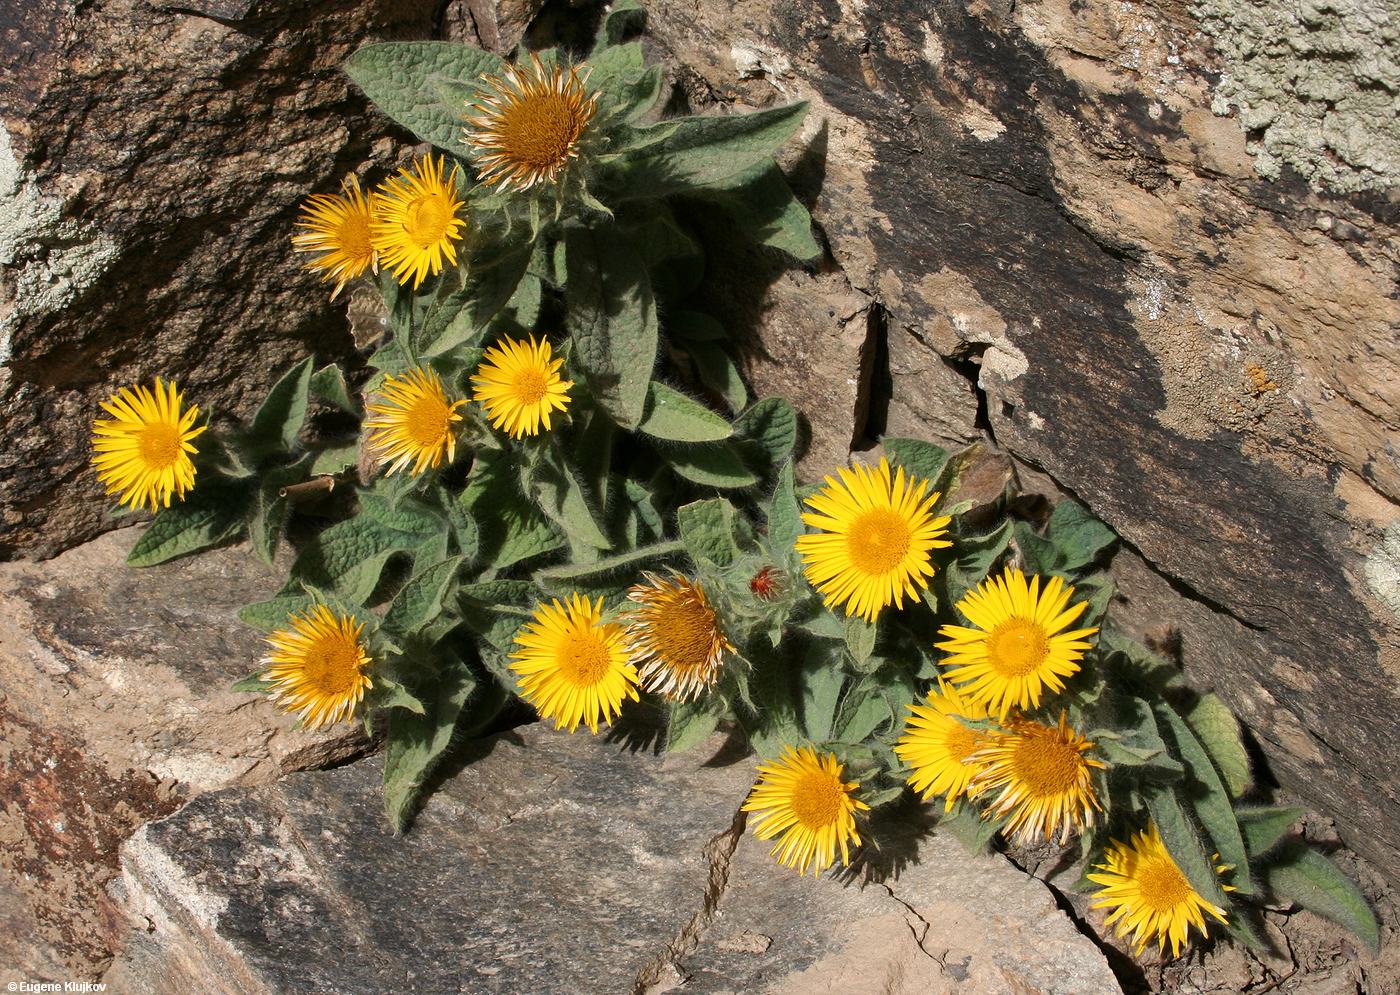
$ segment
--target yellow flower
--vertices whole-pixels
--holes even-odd
[[[363,425],[373,431],[367,442],[377,462],[392,464],[386,473],[393,474],[413,462],[412,475],[418,475],[428,468],[438,468],[445,455],[449,463],[455,458],[456,432],[452,425],[462,419],[457,411],[466,401],[449,402],[438,374],[433,369],[415,368],[402,377],[388,376],[378,394],[366,405],[369,416]]]
[[[674,700],[686,700],[697,696],[717,679],[726,652],[734,650],[719,627],[715,610],[711,607],[704,589],[699,583],[678,575],[665,579],[644,571],[646,583],[633,586],[628,593],[629,599],[638,605],[624,614],[630,645],[631,660],[638,666],[642,687]]]
[[[576,67],[547,69],[534,54],[529,65],[507,65],[504,75],[487,77],[482,84],[483,97],[467,111],[463,140],[476,156],[481,181],[502,190],[527,190],[539,184],[554,182],[579,153],[580,141],[597,110],[598,96],[587,91],[584,75]]]
[[[595,603],[574,593],[565,607],[555,598],[550,605],[541,604],[514,642],[519,648],[511,657],[510,669],[520,675],[518,682],[521,696],[536,708],[542,718],[554,719],[555,727],[574,732],[582,721],[596,734],[600,721],[610,721],[619,713],[624,698],[637,699],[638,673],[628,660],[623,627],[601,621],[603,599]]]
[[[206,426],[194,427],[199,408],[193,405],[182,411],[182,397],[173,381],[165,384],[157,376],[153,391],[143,385],[123,388],[100,406],[114,418],[94,420],[92,443],[94,451],[93,464],[108,494],[120,493],[119,502],[135,509],[149,507],[152,512],[170,506],[172,493],[182,499],[194,483],[196,470],[189,456],[198,452],[190,442],[206,430]]]
[[[446,261],[454,265],[457,261],[456,242],[462,238],[461,230],[467,223],[456,215],[464,202],[456,196],[460,167],[454,164],[451,174],[444,178],[442,157],[426,156],[416,162],[413,173],[401,168],[399,176],[384,180],[374,197],[374,215],[370,229],[373,248],[382,264],[390,269],[401,285],[412,277],[415,290],[427,275],[440,273]]]
[[[1103,873],[1088,873],[1088,880],[1106,886],[1097,893],[1092,908],[1109,908],[1115,910],[1107,917],[1106,925],[1117,923],[1117,936],[1126,938],[1130,932],[1140,954],[1150,939],[1163,951],[1169,938],[1174,958],[1179,955],[1191,925],[1206,934],[1205,912],[1222,923],[1226,923],[1226,910],[1207,901],[1193,888],[1170,855],[1155,824],[1150,822],[1147,830],[1134,833],[1127,845],[1114,839],[1105,854],[1105,863],[1095,866]],[[1229,865],[1217,865],[1215,869],[1219,874],[1230,870]],[[1222,886],[1226,891],[1235,890],[1229,886]]]
[[[1094,823],[1095,810],[1101,810],[1092,779],[1092,768],[1104,768],[1104,763],[1085,755],[1095,745],[1069,726],[1063,712],[1058,726],[1045,726],[1027,719],[1013,718],[1004,733],[992,733],[988,745],[971,756],[971,761],[981,767],[972,780],[968,795],[979,800],[986,794],[993,794],[985,814],[989,817],[1009,816],[1004,831],[1022,845],[1050,839],[1058,832],[1061,845],[1067,841],[1072,831]]]
[[[805,875],[809,866],[816,877],[834,862],[838,845],[844,865],[849,863],[849,843],[860,844],[855,822],[855,812],[870,807],[851,796],[859,783],[842,781],[843,767],[832,753],[818,755],[810,746],[795,750],[788,745],[778,760],[758,766],[760,777],[743,806],[743,811],[756,813],[755,834],[760,841],[780,837],[770,852],[781,863]]]
[[[969,759],[988,743],[988,733],[971,727],[961,720],[985,720],[989,715],[983,706],[961,696],[955,688],[946,685],[940,678],[938,691],[927,694],[926,705],[914,704],[908,706],[912,713],[894,752],[911,770],[907,782],[927,800],[936,795],[946,795],[945,811],[950,811],[957,800],[967,794],[969,784],[981,765]]]
[[[319,604],[305,613],[291,616],[289,629],[275,631],[267,639],[272,652],[263,660],[266,669],[262,678],[272,683],[271,699],[285,711],[299,713],[303,727],[314,729],[352,717],[371,681],[365,670],[373,663],[360,638],[364,626],[351,616],[334,613],[326,606]]]
[[[371,240],[371,227],[374,217],[374,199],[362,192],[357,178],[352,175],[342,181],[342,195],[317,194],[309,197],[302,208],[302,215],[295,224],[304,231],[292,237],[293,247],[300,252],[315,252],[321,254],[306,264],[308,270],[323,272],[322,282],[336,282],[330,300],[335,299],[348,281],[360,276],[368,269],[377,270],[377,260]]]
[[[565,411],[569,403],[568,392],[574,382],[561,379],[558,372],[563,362],[562,358],[553,360],[549,341],[532,337],[528,340],[507,340],[486,350],[476,375],[472,377],[474,388],[473,399],[483,403],[493,428],[504,429],[513,439],[538,434],[542,425],[545,430],[551,429],[551,411]]]
[[[812,511],[802,513],[803,522],[824,531],[799,537],[796,544],[807,578],[822,595],[828,607],[844,603],[847,615],[859,615],[873,623],[884,606],[902,606],[905,597],[917,600],[919,588],[927,588],[935,569],[930,562],[930,550],[952,545],[938,538],[946,532],[949,517],[935,517],[931,511],[941,495],[937,492],[928,495],[929,481],[907,478],[902,467],[892,475],[888,461],[882,458],[876,469],[861,465],[839,469],[840,482],[827,475],[824,489],[806,500]]]
[[[1097,627],[1063,631],[1084,613],[1088,602],[1067,605],[1075,590],[1053,576],[1040,592],[1041,577],[1032,577],[1029,582],[1019,569],[1008,567],[1003,577],[989,578],[957,602],[957,608],[977,629],[945,624],[939,633],[947,639],[936,646],[953,654],[945,662],[948,678],[967,696],[983,704],[1003,718],[1011,708],[1029,709],[1038,707],[1045,688],[1056,694],[1064,688],[1064,679],[1078,672],[1084,650],[1091,646],[1084,638],[1098,632]]]

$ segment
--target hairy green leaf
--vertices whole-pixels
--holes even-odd
[[[793,464],[791,460],[784,463],[778,474],[777,483],[768,508],[768,534],[770,553],[782,564],[792,563],[795,553],[796,540],[803,534],[804,527],[801,517],[801,509],[795,493]]]
[[[808,211],[793,195],[786,178],[775,163],[761,167],[753,174],[744,174],[734,186],[709,188],[699,192],[705,203],[719,207],[737,231],[756,243],[779,250],[803,262],[810,262],[820,257],[823,251],[813,235],[811,217]]]
[[[1306,909],[1340,924],[1361,939],[1373,953],[1379,952],[1379,926],[1367,900],[1354,883],[1327,858],[1300,843],[1289,848],[1276,860],[1266,865],[1264,872],[1269,888],[1277,895],[1292,900]]]
[[[645,24],[646,14],[640,0],[613,0],[599,25],[592,54],[589,59],[597,59],[611,46],[619,46],[628,34],[642,30]]]
[[[389,821],[396,833],[402,833],[408,825],[427,776],[450,744],[454,728],[465,704],[477,684],[464,663],[449,656],[443,659],[436,683],[436,697],[425,703],[428,714],[418,715],[404,709],[390,710],[383,776],[384,805]]]
[[[950,459],[950,453],[945,449],[932,443],[916,439],[897,437],[886,437],[883,441],[884,450],[891,463],[904,468],[908,476],[925,480],[932,486],[939,478]]]
[[[537,586],[551,593],[566,593],[581,582],[595,582],[608,578],[623,578],[630,582],[637,574],[643,565],[670,557],[682,551],[682,543],[673,541],[629,550],[612,556],[581,563],[567,564],[545,568],[535,573],[534,579]]]
[[[1060,569],[1067,571],[1076,571],[1091,563],[1106,549],[1116,541],[1115,533],[1076,502],[1066,499],[1056,506],[1046,527],[1046,536],[1055,546],[1059,554],[1058,561]]]
[[[385,565],[395,552],[410,552],[416,540],[413,536],[384,527],[363,515],[331,525],[305,546],[291,567],[290,577],[281,594],[293,594],[300,590],[302,582],[325,589],[354,604],[363,604],[375,589]]]
[[[651,205],[640,219],[626,221],[623,230],[640,256],[646,263],[654,292],[663,301],[681,301],[697,288],[704,274],[704,255],[699,245],[677,225],[673,215],[664,204]]]
[[[779,397],[769,397],[758,401],[745,411],[734,423],[734,431],[740,452],[748,458],[750,467],[765,474],[770,473],[793,455],[798,435],[798,414],[788,401]]]
[[[1160,831],[1164,843],[1174,861],[1198,894],[1215,905],[1225,908],[1231,903],[1222,889],[1212,862],[1203,846],[1197,829],[1175,788],[1163,784],[1147,791],[1144,798],[1150,815]]]
[[[722,399],[731,412],[739,412],[748,404],[749,394],[738,366],[725,347],[715,342],[703,341],[692,341],[684,344],[683,348],[693,361],[698,378],[703,385]]]
[[[237,613],[240,620],[251,627],[267,632],[286,627],[292,614],[303,614],[313,607],[317,602],[313,596],[303,593],[280,595],[272,599],[244,606]]]
[[[132,548],[127,558],[128,565],[139,567],[150,566],[218,545],[237,536],[243,531],[245,514],[249,504],[251,488],[244,482],[232,483],[216,478],[199,482],[183,501],[168,508],[162,508]]]
[[[832,739],[835,718],[845,677],[839,661],[832,652],[832,643],[814,640],[809,647],[799,674],[801,718],[807,737],[816,743]]]
[[[1250,785],[1250,768],[1249,759],[1242,740],[1238,723],[1228,706],[1216,695],[1208,693],[1201,696],[1184,718],[1214,762],[1233,797],[1240,797]]]
[[[858,671],[863,671],[874,650],[877,636],[877,625],[858,616],[846,615],[843,626],[845,643]]]
[[[329,364],[312,374],[309,386],[311,395],[324,403],[334,406],[346,413],[353,415],[359,415],[359,407],[351,396],[341,368],[335,364]]]
[[[460,140],[465,99],[484,75],[501,73],[505,65],[500,57],[475,47],[445,42],[377,42],[362,46],[346,62],[345,71],[379,109],[419,137],[455,155],[460,155],[463,150]],[[441,80],[456,81],[453,105],[446,103],[436,83]]]
[[[643,418],[649,380],[656,361],[659,333],[653,294],[645,266],[625,236],[612,225],[590,227],[574,224],[565,227],[563,240],[567,273],[565,300],[575,350],[574,357],[598,403],[624,428],[635,429]]]
[[[1257,857],[1266,853],[1278,844],[1305,813],[1305,809],[1290,807],[1258,807],[1254,808],[1236,808],[1235,813],[1248,849],[1252,857]]]
[[[432,565],[412,576],[394,597],[384,618],[384,626],[403,637],[409,637],[436,618],[441,612],[463,558],[454,556]]]
[[[699,700],[671,702],[669,706],[666,752],[683,752],[702,742],[714,732],[722,716],[716,709],[711,696],[702,696]]]
[[[688,447],[684,449],[669,450],[664,454],[671,468],[682,478],[697,484],[726,489],[735,489],[754,486],[760,479],[747,469],[736,451],[729,444]]]
[[[682,442],[701,442],[718,441],[728,438],[733,430],[727,420],[694,400],[658,381],[651,381],[648,389],[645,410],[638,430],[656,438]]]
[[[687,553],[698,563],[725,567],[733,563],[740,554],[735,528],[736,513],[733,505],[725,499],[715,498],[690,503],[681,507],[677,512],[679,533]]]
[[[550,446],[543,454],[533,478],[533,492],[543,512],[564,531],[576,556],[587,550],[608,550],[613,545],[594,509],[598,504],[586,490],[577,473],[557,446]]]
[[[255,463],[275,452],[289,452],[294,448],[305,419],[308,407],[313,365],[312,359],[308,358],[287,371],[272,387],[267,397],[256,413],[243,439],[251,461]]]

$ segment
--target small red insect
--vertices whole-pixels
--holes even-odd
[[[771,566],[765,566],[751,579],[749,585],[752,592],[762,600],[772,600],[780,593],[784,578],[782,572]]]

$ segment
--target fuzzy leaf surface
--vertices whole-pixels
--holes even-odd
[[[704,442],[719,441],[729,437],[734,429],[727,420],[686,395],[654,379],[649,385],[644,413],[638,430],[653,437],[678,442]]]
[[[436,80],[452,80],[459,85],[453,89],[474,88],[482,76],[502,72],[505,64],[499,56],[471,46],[436,41],[371,43],[360,47],[346,62],[344,70],[380,110],[423,140],[455,155],[464,151],[460,141],[462,106],[447,106],[435,84]]]

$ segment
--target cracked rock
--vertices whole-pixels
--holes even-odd
[[[774,863],[734,815],[753,778],[752,762],[726,755],[719,738],[685,755],[659,757],[585,735],[561,735],[541,723],[490,740],[429,799],[409,835],[394,839],[381,815],[379,758],[327,771],[293,774],[269,786],[206,793],[170,818],[148,824],[125,846],[118,899],[138,927],[105,980],[117,991],[160,995],[198,991],[242,993],[535,992],[824,992],[1107,993],[1119,990],[1099,951],[1056,908],[1047,889],[1000,858],[971,859],[957,844],[934,837],[909,850],[900,876],[888,885],[845,886],[835,878],[803,879]]]

